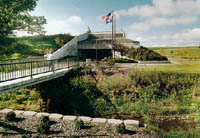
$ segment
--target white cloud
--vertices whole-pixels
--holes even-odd
[[[76,35],[86,32],[87,29],[85,24],[83,20],[82,20],[80,16],[71,16],[66,19],[64,20],[49,20],[48,19],[47,24],[44,25],[47,36],[48,35],[63,33],[69,33],[73,35]],[[15,32],[17,36],[32,36],[32,34],[29,34],[23,31],[17,31]]]
[[[200,11],[195,9],[199,9],[200,7],[200,0],[162,0],[153,0],[152,3],[152,5],[149,5],[135,6],[126,10],[127,9],[123,9],[117,12],[120,15],[136,16],[145,17],[143,18],[159,16],[163,17],[170,16],[188,15],[199,15],[200,13]],[[195,12],[193,11],[195,10]]]
[[[135,6],[126,10],[127,9],[123,9],[117,12],[118,19],[121,16],[137,16],[141,18],[142,19],[140,22],[136,22],[132,24],[128,27],[130,33],[132,31],[136,33],[142,33],[148,31],[149,31],[153,28],[160,27],[165,28],[165,27],[181,25],[187,25],[192,24],[198,21],[198,17],[200,14],[200,10],[194,10],[196,9],[200,9],[200,0],[152,0],[152,5],[147,5]]]
[[[45,29],[47,32],[47,34],[51,34],[66,33],[70,33],[74,35],[80,34],[86,31],[86,26],[84,22],[81,18],[82,17],[76,16],[71,16],[65,20],[51,20],[47,22],[49,23],[45,25]]]
[[[177,17],[171,18],[152,18],[154,19],[150,20],[150,24],[148,24],[154,27],[164,27],[171,26],[180,25],[184,25],[191,24],[197,21],[198,19],[197,17],[193,16],[183,16],[176,18]]]
[[[129,26],[129,31],[132,32],[139,33],[147,31],[150,29],[150,25],[148,23],[144,23],[140,22],[142,23],[135,23]]]
[[[195,28],[191,29],[185,30],[184,31],[174,34],[175,35],[166,34],[158,36],[152,36],[148,38],[146,36],[145,38],[141,37],[140,38],[139,40],[141,41],[142,45],[147,46],[189,46],[198,45],[198,44],[200,40],[200,28]],[[129,34],[128,37],[130,37],[134,36],[134,34]],[[137,38],[136,35],[135,37]]]
[[[193,16],[190,17],[184,16],[176,18],[164,18],[158,17],[150,19],[152,20],[147,20],[143,22],[135,23],[129,26],[129,32],[142,33],[148,31],[152,28],[161,27],[163,28],[171,26],[180,25],[184,25],[191,24],[197,21],[198,19],[197,17]]]

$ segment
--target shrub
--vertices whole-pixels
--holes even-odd
[[[82,129],[84,126],[84,121],[80,119],[76,119],[75,122],[75,129]]]
[[[124,123],[122,123],[116,126],[116,132],[122,134],[124,134],[126,129],[126,128]]]
[[[49,117],[47,116],[41,116],[39,122],[39,124],[37,130],[40,134],[41,133],[45,134],[49,133],[50,125],[49,121]]]
[[[6,113],[5,118],[6,120],[10,121],[14,121],[16,117],[16,115],[14,111],[9,111],[11,112]]]

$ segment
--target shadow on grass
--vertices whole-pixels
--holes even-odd
[[[10,130],[15,131],[18,133],[13,132],[15,133],[7,132],[0,132],[0,134],[14,134],[12,135],[19,134],[30,134],[34,133],[34,132],[22,129],[12,125],[7,124],[3,122],[0,122],[0,127],[2,127],[6,130]]]

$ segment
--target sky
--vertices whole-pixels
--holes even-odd
[[[116,24],[117,22],[117,31],[125,31],[127,38],[141,42],[141,45],[148,47],[153,46],[196,46],[200,44],[200,0],[39,0],[35,9],[31,14],[39,16],[43,16],[47,19],[47,23],[45,26],[46,34],[69,33],[73,35],[78,35],[87,31],[88,26],[90,27],[91,31],[95,32],[104,31],[111,31],[111,24],[106,24],[101,18],[101,16],[105,15],[114,10],[117,17]]]

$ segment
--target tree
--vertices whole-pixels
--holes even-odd
[[[46,23],[46,19],[42,16],[34,16],[30,15],[29,11],[33,11],[37,4],[37,1],[39,0],[0,0],[0,38],[5,37],[9,35],[14,34],[14,31],[18,30],[21,31],[25,31],[28,33],[36,33],[40,34],[44,33],[44,28],[42,25]]]
[[[58,36],[60,37],[56,37],[55,41],[57,42],[55,43],[61,47],[63,46],[71,40],[73,39],[73,36],[69,34],[66,34],[62,35]]]

